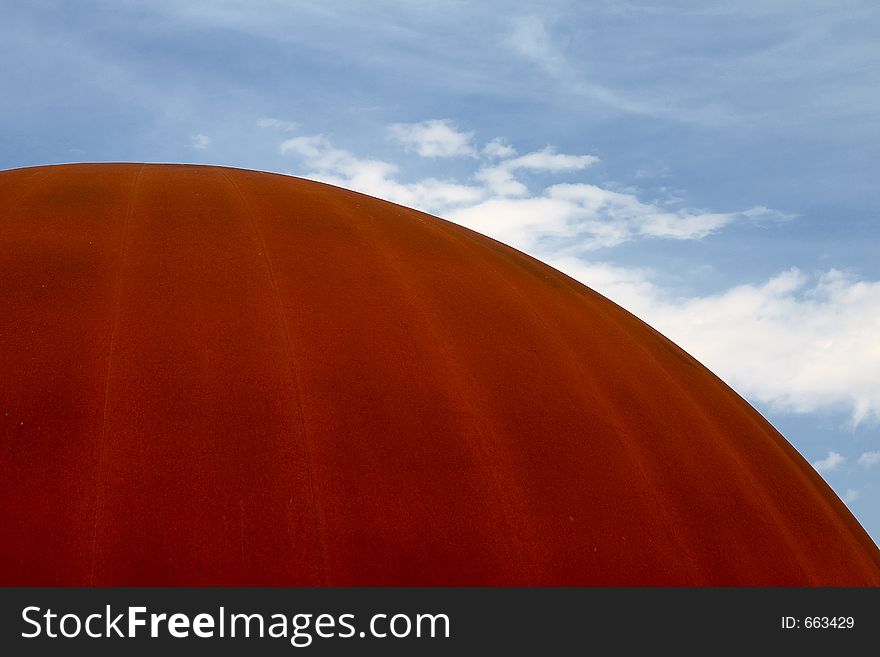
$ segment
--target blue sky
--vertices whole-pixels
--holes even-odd
[[[78,161],[164,161],[213,163],[305,175],[394,200],[458,221],[534,254],[621,303],[685,347],[753,403],[814,463],[872,535],[880,541],[880,223],[876,214],[880,201],[880,6],[870,1],[612,2],[324,2],[150,0],[2,1],[0,27],[0,168]]]

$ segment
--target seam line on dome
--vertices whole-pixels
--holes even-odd
[[[324,585],[328,584],[326,549],[323,530],[319,514],[313,480],[310,451],[308,447],[300,387],[298,369],[294,360],[288,324],[268,250],[251,208],[240,187],[226,172],[221,170],[221,174],[237,194],[247,214],[258,243],[271,285],[284,338],[289,370],[291,376],[300,430],[300,443],[305,462],[316,541],[318,545],[321,565],[321,580]]]
[[[114,307],[110,330],[110,339],[106,367],[101,429],[98,448],[97,480],[96,485],[94,521],[93,525],[89,579],[90,584],[94,586],[95,578],[98,529],[103,502],[104,471],[106,467],[106,459],[107,427],[109,411],[111,368],[118,327],[122,284],[122,275],[130,222],[133,213],[134,201],[145,165],[143,163],[139,168],[132,185],[128,206],[123,224],[117,273],[114,295]]]
[[[27,177],[25,188],[0,212],[0,216],[4,219],[18,204],[22,200],[36,187],[37,183],[42,176],[41,172],[36,172]]]

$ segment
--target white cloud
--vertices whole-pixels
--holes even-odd
[[[813,467],[820,473],[826,473],[838,469],[846,460],[842,455],[834,451],[829,451],[827,456],[823,459],[812,462]]]
[[[483,155],[491,158],[506,158],[516,155],[516,150],[502,138],[494,138],[483,147],[482,152]]]
[[[257,126],[266,129],[274,129],[286,132],[293,132],[298,128],[298,124],[294,122],[286,121],[275,118],[267,117],[257,121]]]
[[[480,169],[474,174],[475,179],[486,185],[487,191],[494,196],[507,197],[524,196],[528,195],[529,191],[527,186],[515,178],[513,174],[509,169],[499,166],[492,166]]]
[[[872,467],[880,463],[880,451],[869,451],[862,453],[858,460],[858,464],[867,469]]]
[[[677,239],[700,239],[718,230],[734,221],[738,215],[733,213],[704,213],[688,211],[675,213],[663,212],[649,212],[640,216],[638,229],[640,233],[647,236]],[[744,212],[738,216],[747,216]]]
[[[843,498],[845,503],[849,504],[858,500],[861,496],[858,490],[849,488],[845,492]]]
[[[556,153],[555,149],[549,146],[540,151],[537,151],[504,161],[500,166],[512,171],[518,169],[526,169],[537,171],[558,172],[563,171],[580,170],[599,161],[599,158],[591,155],[572,155]]]
[[[489,234],[522,250],[532,252],[540,248],[541,256],[546,256],[551,245],[563,249],[562,240],[583,252],[615,246],[639,238],[658,238],[682,240],[701,239],[736,221],[756,221],[756,213],[751,210],[728,213],[701,212],[691,209],[669,210],[655,204],[641,201],[633,194],[618,192],[587,183],[561,183],[546,187],[540,195],[530,195],[527,186],[515,178],[510,169],[502,165],[495,167],[485,167],[474,176],[487,187],[487,199],[477,204],[448,210],[447,217],[480,232]],[[765,211],[760,216],[768,216],[772,211]]]
[[[557,173],[565,171],[579,171],[599,161],[597,157],[589,155],[572,155],[556,153],[552,146],[517,157],[512,157],[516,151],[495,139],[483,149],[483,154],[490,158],[503,157],[507,159],[479,168],[474,177],[485,184],[492,195],[501,197],[526,196],[529,191],[527,186],[515,177],[516,170],[528,170],[536,172]],[[504,152],[508,155],[499,155]]]
[[[291,138],[281,144],[281,153],[298,155],[312,171],[305,173],[306,177],[345,187],[412,207],[423,208],[442,208],[476,202],[483,194],[479,187],[461,184],[452,181],[428,178],[412,183],[400,183],[394,177],[399,170],[395,165],[379,160],[358,158],[348,151],[334,147],[328,139],[322,135]]]
[[[625,235],[612,223],[604,224],[579,215],[577,207],[568,201],[544,195],[518,199],[490,198],[477,204],[451,211],[446,215],[450,220],[505,242],[526,251],[536,252],[542,240],[558,242],[575,236],[580,232],[583,236],[581,243],[611,245],[625,241]]]
[[[191,136],[189,147],[196,150],[205,150],[209,147],[212,142],[211,138],[208,136],[200,133],[195,135]]]
[[[423,121],[419,123],[393,123],[389,128],[390,135],[410,150],[414,151],[422,157],[437,158],[467,156],[472,156],[477,153],[471,144],[473,133],[460,131],[448,119]]]

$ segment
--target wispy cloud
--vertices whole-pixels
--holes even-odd
[[[522,56],[540,65],[548,72],[553,74],[562,75],[568,72],[568,63],[552,36],[544,17],[537,15],[515,17],[511,22],[511,27],[506,40],[507,44],[516,52]]]
[[[293,132],[298,128],[298,124],[294,122],[282,120],[275,118],[267,117],[257,121],[257,126],[266,129],[275,129],[284,132]]]
[[[670,101],[669,97],[654,98],[645,94],[637,95],[631,91],[623,92],[589,77],[584,73],[584,67],[572,64],[560,44],[560,37],[551,30],[551,22],[546,15],[533,14],[513,18],[506,40],[508,47],[525,60],[536,66],[557,83],[566,93],[582,97],[619,112],[643,116],[701,123],[715,123],[728,119],[726,112],[717,107],[696,107]]]
[[[197,150],[205,150],[209,148],[213,140],[208,136],[204,134],[199,133],[194,135],[190,138],[189,148]]]
[[[825,473],[836,470],[845,463],[846,459],[840,453],[833,451],[829,451],[827,456],[812,463],[813,467],[820,473]]]
[[[868,451],[861,454],[858,460],[858,464],[867,469],[879,464],[880,464],[880,451]]]
[[[444,119],[438,119],[414,123],[394,123],[389,128],[389,134],[408,149],[414,151],[422,157],[434,158],[472,156],[476,153],[471,143],[473,133],[459,130],[451,121]]]

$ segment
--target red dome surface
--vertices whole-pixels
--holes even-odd
[[[599,294],[512,248],[429,215],[338,188],[285,176],[213,167],[118,164],[43,167],[0,172],[0,540],[0,584],[197,585],[879,585],[880,552],[851,514],[803,458],[750,406],[680,348]]]

